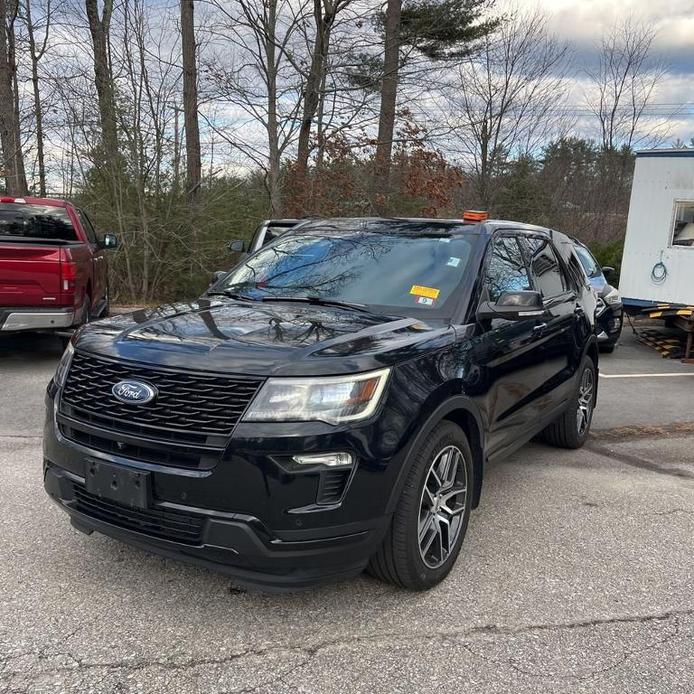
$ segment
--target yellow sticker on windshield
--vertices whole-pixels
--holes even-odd
[[[437,299],[440,293],[440,289],[429,287],[417,285],[413,285],[410,290],[410,294],[417,296],[424,297],[432,299]]]

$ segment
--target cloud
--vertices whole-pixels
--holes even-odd
[[[654,100],[655,104],[649,117],[653,122],[667,122],[670,142],[678,138],[689,140],[694,134],[694,8],[692,0],[564,0],[512,0],[498,5],[499,9],[515,6],[525,9],[541,8],[547,15],[549,30],[571,47],[570,103],[576,106],[585,103],[585,93],[588,87],[585,81],[585,72],[596,65],[601,37],[627,18],[653,28],[656,33],[652,49],[652,63],[662,62],[666,67],[666,72],[658,87]],[[577,126],[591,136],[589,118],[581,117]]]

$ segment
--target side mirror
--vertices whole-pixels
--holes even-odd
[[[229,242],[228,247],[231,252],[245,252],[245,241],[238,239]]]
[[[211,286],[215,284],[224,277],[227,273],[227,271],[226,271],[218,270],[220,271],[215,271],[212,276],[212,281],[211,279],[210,286]]]
[[[496,303],[486,302],[481,303],[477,312],[478,320],[501,318],[508,320],[521,320],[542,315],[544,308],[542,297],[539,292],[528,290],[504,292],[503,291]]]
[[[606,279],[607,278],[608,278],[615,273],[615,268],[611,266],[605,266],[601,268],[602,272]]]
[[[99,245],[104,249],[115,249],[118,245],[118,237],[114,234],[108,233],[103,236]]]

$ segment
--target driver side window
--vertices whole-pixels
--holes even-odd
[[[496,237],[493,243],[492,250],[487,269],[486,286],[489,295],[489,299],[493,304],[497,301],[503,292],[511,292],[531,289],[529,277],[524,258],[516,238],[509,236]]]

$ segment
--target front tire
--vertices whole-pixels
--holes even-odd
[[[468,525],[474,486],[474,472],[472,453],[467,439],[462,429],[452,422],[443,421],[431,431],[412,453],[414,460],[408,475],[388,532],[381,547],[369,562],[368,571],[379,579],[412,590],[425,590],[441,582],[451,570],[458,556]]]
[[[596,400],[597,388],[597,370],[592,358],[585,356],[578,371],[579,377],[575,394],[571,402],[563,414],[543,431],[543,437],[547,443],[553,446],[570,449],[576,449],[582,447],[588,437]]]

